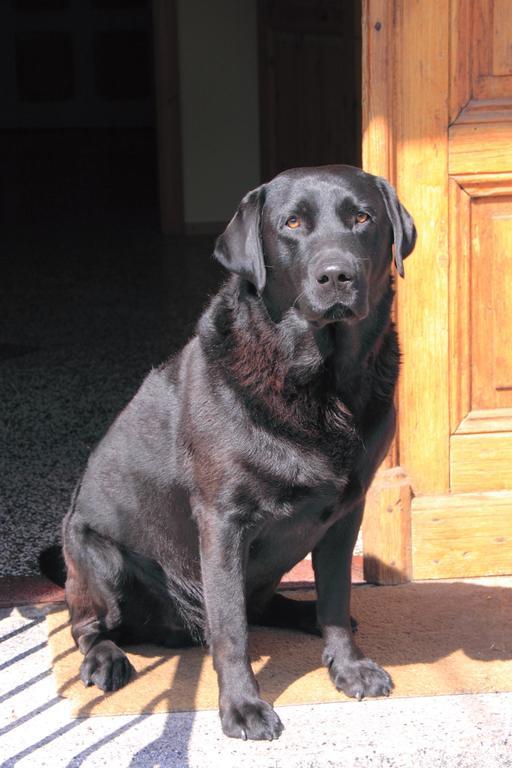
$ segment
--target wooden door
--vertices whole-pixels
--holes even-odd
[[[365,169],[391,179],[416,221],[419,233],[418,247],[405,265],[406,279],[398,285],[396,316],[404,356],[398,393],[399,431],[386,469],[374,486],[365,527],[368,577],[386,583],[413,578],[440,578],[512,573],[512,44],[512,3],[506,0],[365,0],[363,15],[363,156]]]
[[[360,0],[258,0],[261,161],[263,182],[289,167],[335,163],[360,165],[361,147],[361,23]]]

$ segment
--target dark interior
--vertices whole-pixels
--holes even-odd
[[[224,276],[211,257],[214,234],[163,236],[160,226],[151,2],[145,0],[8,0],[0,6],[0,68],[3,72],[0,135],[2,251],[0,350],[0,517],[1,523],[0,576],[36,574],[39,549],[58,540],[60,522],[87,456],[120,408],[130,399],[146,372],[184,344],[193,332],[197,316]],[[257,183],[285,167],[332,162],[360,163],[360,4],[309,0],[268,0],[257,3],[258,27],[261,176]]]

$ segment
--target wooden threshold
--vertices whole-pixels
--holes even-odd
[[[420,496],[412,499],[411,510],[412,579],[464,578],[479,576],[507,575],[512,573],[512,490],[473,493],[464,493],[434,496]]]

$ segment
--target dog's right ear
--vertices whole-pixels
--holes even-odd
[[[247,194],[242,200],[236,213],[227,226],[223,234],[217,239],[213,256],[228,270],[243,277],[254,285],[258,294],[262,293],[266,280],[266,276],[260,229],[260,217],[265,195],[264,186],[260,186]]]
[[[388,216],[392,225],[394,238],[394,254],[396,267],[399,274],[403,279],[404,273],[403,260],[412,252],[415,246],[417,234],[413,219],[399,200],[395,190],[391,184],[383,178],[376,177],[377,185],[383,198]]]

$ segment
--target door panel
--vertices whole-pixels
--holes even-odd
[[[512,432],[488,432],[479,434],[459,434],[452,436],[450,441],[451,479],[451,492],[458,493],[481,491],[506,490],[512,488]]]
[[[471,374],[471,410],[512,406],[512,349],[510,343],[512,324],[512,280],[505,278],[510,277],[510,265],[512,250],[512,196],[497,198],[490,197],[473,199],[471,210],[471,336],[472,358]]]
[[[498,173],[512,166],[512,118],[511,105],[507,103],[502,103],[499,108],[494,104],[492,110],[484,111],[481,103],[476,102],[469,107],[451,127],[449,133],[450,140],[449,153],[449,171],[451,175],[465,174]],[[485,102],[486,107],[490,106]]]
[[[512,559],[512,227],[512,3],[507,0],[415,0],[366,0],[364,26],[364,161],[367,171],[387,174],[418,225],[418,246],[405,265],[406,279],[398,284],[396,314],[403,355],[398,401],[398,432],[393,459],[407,473],[412,491],[409,528],[401,520],[381,547],[372,542],[372,560],[384,559],[391,566],[410,535],[411,573],[412,578],[447,578],[512,572]],[[387,510],[377,504],[371,513],[379,531],[388,531],[382,520]]]
[[[452,434],[450,438],[450,488],[453,493],[512,489],[512,436],[509,410],[512,405],[512,346],[509,339],[512,326],[512,206],[512,50],[510,43],[512,24],[512,4],[498,0],[480,0],[468,6],[463,0],[455,0],[459,7],[458,18],[464,20],[463,31],[452,29],[455,53],[451,61],[453,78],[461,71],[466,74],[464,84],[457,83],[458,105],[452,97],[455,119],[448,129],[449,181],[458,188],[450,197],[449,216],[452,223],[450,243],[451,316],[450,339],[454,354],[451,360],[451,416]],[[468,434],[467,425],[474,425]],[[464,226],[456,225],[459,218]]]
[[[472,3],[473,16],[470,42],[474,51],[473,68],[474,96],[478,99],[493,99],[504,93],[509,95],[512,84],[512,49],[510,45],[510,36],[512,25],[512,4],[507,0],[478,0]],[[458,0],[464,4],[465,0]]]

